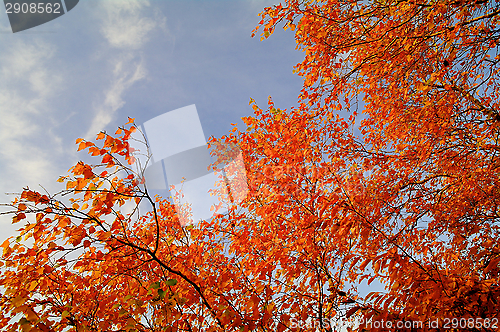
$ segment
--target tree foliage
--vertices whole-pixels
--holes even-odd
[[[53,196],[27,189],[13,202],[15,222],[25,223],[18,238],[3,242],[3,267],[0,284],[5,289],[0,300],[0,323],[13,331],[110,331],[211,330],[270,331],[334,329],[334,323],[348,318],[362,323],[351,327],[356,330],[388,330],[376,322],[421,321],[421,329],[496,330],[500,316],[499,248],[499,161],[498,48],[500,8],[496,1],[339,1],[290,1],[264,9],[259,27],[267,39],[279,25],[294,31],[298,47],[306,54],[295,70],[305,81],[299,97],[300,107],[287,110],[276,109],[270,97],[266,111],[251,101],[255,116],[244,119],[248,128],[209,142],[215,147],[236,143],[243,153],[250,192],[242,204],[227,214],[183,228],[169,201],[151,197],[132,165],[134,161],[127,142],[135,127],[132,121],[113,135],[99,133],[102,147],[78,139],[79,148],[102,160],[96,166],[79,162],[59,181],[66,183],[66,190]],[[356,284],[378,280],[386,286],[385,291],[359,294]],[[150,212],[140,214],[140,201],[149,203]],[[352,112],[347,120],[338,115],[340,109]],[[71,195],[70,205],[63,203],[59,195]]]

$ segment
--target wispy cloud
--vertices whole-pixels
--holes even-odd
[[[35,184],[42,183],[48,176],[56,171],[52,165],[50,152],[62,141],[56,134],[47,132],[43,127],[44,123],[51,122],[52,111],[48,105],[48,100],[62,83],[62,78],[52,70],[51,59],[54,53],[51,45],[36,40],[32,43],[25,43],[17,40],[7,47],[8,52],[4,52],[0,57],[0,72],[3,80],[0,87],[0,168],[2,175],[0,190],[5,193],[10,184],[16,183]]]
[[[150,18],[143,15],[143,8],[151,5],[148,1],[134,0],[110,0],[103,2],[104,18],[102,29],[103,34],[110,44],[114,47],[126,49],[139,49],[147,40],[147,36],[150,31],[157,26],[158,23]]]
[[[154,29],[159,28],[167,32],[165,17],[156,11],[145,11],[150,5],[149,1],[133,0],[110,0],[101,3],[102,12],[100,16],[102,23],[100,31],[107,43],[107,53],[110,58],[110,63],[113,69],[113,76],[100,104],[93,106],[96,112],[91,124],[85,136],[86,139],[91,139],[100,131],[104,129],[113,119],[116,112],[125,105],[124,94],[136,82],[146,78],[147,72],[145,63],[141,53],[142,49],[150,37]]]
[[[39,40],[34,40],[33,43],[28,44],[18,39],[6,48],[7,52],[2,52],[2,63],[1,72],[3,77],[10,79],[23,79],[35,69],[39,71],[38,65],[42,61],[50,59],[54,54],[54,50],[52,46]]]
[[[112,81],[109,88],[105,94],[104,100],[102,104],[95,107],[97,112],[93,119],[90,127],[85,136],[87,140],[94,138],[94,136],[113,120],[114,113],[124,105],[123,94],[128,89],[136,82],[146,77],[146,70],[142,59],[135,63],[134,63],[130,55],[118,60],[115,64]]]
[[[54,180],[66,170],[61,161],[66,157],[63,147],[62,133],[58,130],[53,130],[54,125],[63,114],[58,114],[57,108],[53,102],[64,89],[64,81],[61,75],[60,62],[55,61],[55,56],[56,51],[53,44],[45,42],[38,38],[12,39],[3,42],[0,58],[0,203],[7,203],[12,200],[14,196],[6,196],[5,193],[20,193],[26,185],[33,189],[40,190],[39,184],[43,186],[50,192],[56,192],[60,188]],[[14,234],[19,225],[11,224],[11,215],[1,215],[0,219],[1,241]],[[9,211],[5,207],[0,212]]]

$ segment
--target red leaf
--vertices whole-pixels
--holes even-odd
[[[349,309],[346,313],[346,318],[348,318],[352,316],[354,314],[360,309],[362,308],[358,306],[354,306],[354,307]]]

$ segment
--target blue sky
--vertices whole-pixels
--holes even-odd
[[[272,96],[278,107],[285,108],[295,105],[302,82],[300,77],[292,73],[292,67],[302,59],[303,53],[296,50],[292,31],[278,30],[271,39],[260,41],[259,37],[251,38],[251,31],[259,22],[258,12],[276,2],[261,0],[212,0],[208,1],[134,0],[82,0],[73,10],[54,20],[28,30],[12,33],[5,9],[0,14],[0,190],[2,204],[9,202],[13,196],[5,196],[5,192],[20,192],[24,186],[40,190],[39,184],[52,193],[62,189],[55,180],[80,159],[87,160],[84,152],[76,153],[75,140],[80,137],[91,139],[102,130],[113,132],[127,121],[128,116],[136,118],[136,123],[140,124],[163,113],[195,103],[206,137],[224,135],[232,128],[230,123],[237,123],[244,128],[240,117],[251,115],[250,98],[254,98],[261,107],[266,107],[268,95]],[[19,226],[10,224],[10,216],[0,218],[1,241],[12,235]]]

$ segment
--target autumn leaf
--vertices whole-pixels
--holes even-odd
[[[349,318],[359,310],[362,308],[358,306],[355,306],[353,307],[348,310],[347,310],[345,314],[346,318]]]

